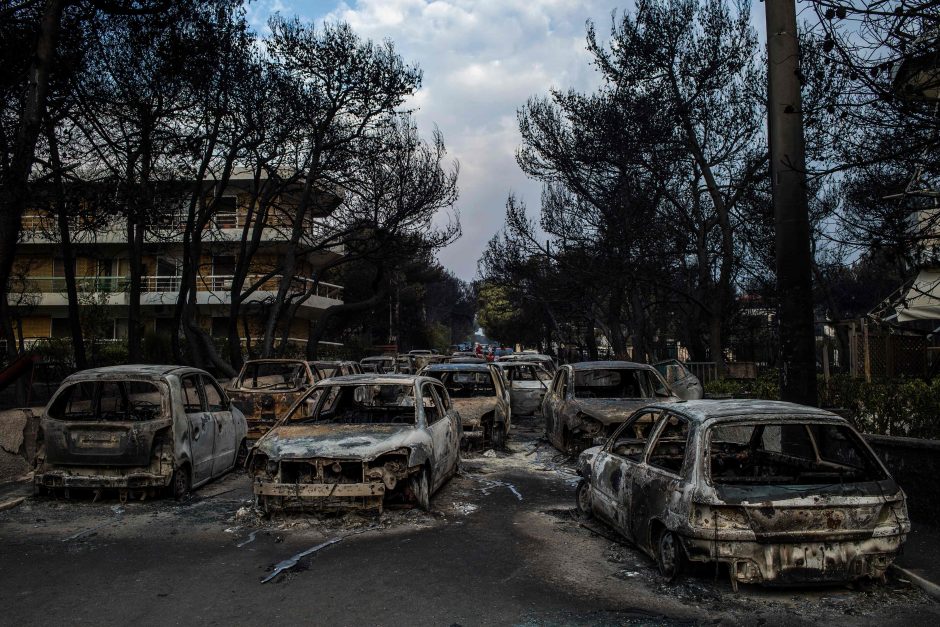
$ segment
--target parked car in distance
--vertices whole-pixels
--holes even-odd
[[[432,364],[424,368],[419,374],[441,381],[446,388],[455,408],[461,417],[463,442],[466,446],[474,439],[480,441],[483,447],[491,446],[498,449],[503,449],[511,427],[511,403],[508,387],[500,369],[494,364],[481,363],[477,364],[459,364],[451,362],[446,364]]]
[[[551,356],[537,353],[528,353],[524,352],[499,356],[496,361],[505,362],[512,362],[516,361],[533,362],[540,364],[550,373],[554,374],[557,369],[554,359]]]
[[[543,398],[548,389],[553,377],[543,366],[535,362],[515,361],[502,361],[496,363],[503,373],[510,395],[511,410],[513,415],[534,415],[540,412]]]
[[[551,387],[543,399],[542,414],[545,420],[546,438],[559,450],[571,454],[578,452],[605,439],[638,408],[654,400],[678,400],[656,369],[649,365],[623,361],[595,361],[563,365],[555,374]]]
[[[385,503],[413,504],[428,510],[431,495],[456,473],[459,462],[460,422],[442,384],[434,379],[403,375],[374,375],[364,374],[324,380],[309,390],[276,426],[261,439],[251,451],[248,466],[254,493],[264,511],[303,509],[382,509]]]
[[[481,357],[473,356],[455,356],[447,363],[456,364],[484,364],[488,363],[486,359]]]
[[[699,379],[681,362],[674,359],[657,362],[654,366],[664,378],[676,396],[684,400],[698,400],[704,398],[704,389]]]
[[[336,376],[344,376],[363,373],[358,362],[352,361],[334,361],[319,360],[308,362],[314,372],[317,381]]]
[[[248,425],[248,439],[253,442],[259,438],[281,418],[300,396],[316,382],[317,378],[315,371],[307,361],[296,359],[256,359],[246,361],[237,378],[232,381],[227,391],[234,405],[245,415]]]
[[[397,373],[396,356],[392,355],[383,355],[379,356],[366,357],[360,360],[360,366],[363,373],[386,374],[392,374]]]
[[[669,404],[653,404],[642,408],[616,430],[605,444],[582,452],[577,468],[583,479],[577,490],[577,507],[604,520],[657,561],[661,573],[671,580],[687,561],[725,563],[733,582],[771,584],[838,582],[881,577],[900,550],[910,529],[904,494],[860,434],[843,418],[816,408],[781,402],[741,400],[703,400]]]
[[[41,435],[34,480],[35,493],[51,491],[67,496],[72,489],[118,490],[122,498],[145,497],[167,491],[178,499],[184,497],[189,491],[234,468],[240,453],[246,451],[247,426],[244,415],[234,407],[215,379],[203,370],[176,366],[142,365],[125,365],[79,371],[64,380],[44,410],[40,422]]]

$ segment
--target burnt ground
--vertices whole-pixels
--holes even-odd
[[[463,473],[435,494],[430,514],[413,510],[388,511],[382,515],[288,516],[263,521],[251,508],[249,483],[244,474],[232,474],[201,489],[185,503],[33,499],[0,514],[0,606],[5,624],[263,624],[270,623],[454,625],[501,624],[538,625],[697,624],[940,624],[940,606],[904,581],[895,578],[866,592],[844,587],[775,590],[743,585],[736,594],[724,577],[705,567],[672,584],[663,583],[649,558],[618,540],[611,529],[579,518],[573,508],[574,476],[571,465],[540,439],[538,421],[531,420],[513,433],[510,453],[488,458],[478,453],[465,459]],[[337,538],[336,542],[297,560],[297,565],[261,584],[281,561]]]

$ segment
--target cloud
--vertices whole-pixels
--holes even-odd
[[[540,185],[527,179],[515,163],[514,153],[520,142],[515,114],[530,96],[546,94],[551,87],[590,90],[599,82],[585,47],[585,22],[594,19],[600,33],[606,33],[615,3],[597,0],[349,0],[337,3],[309,0],[278,0],[283,13],[294,12],[319,19],[348,21],[361,36],[376,40],[391,39],[405,60],[419,64],[424,72],[423,87],[408,105],[419,108],[415,118],[426,133],[436,125],[443,134],[450,154],[461,166],[459,207],[464,237],[440,253],[441,262],[466,280],[475,277],[476,263],[488,240],[503,226],[505,198],[511,191],[526,200],[533,209],[538,208]]]

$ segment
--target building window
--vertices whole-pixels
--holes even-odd
[[[223,196],[215,201],[214,221],[217,227],[221,229],[226,229],[237,228],[237,196]]]

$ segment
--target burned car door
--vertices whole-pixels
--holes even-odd
[[[237,436],[234,420],[230,406],[224,394],[215,381],[207,375],[202,375],[202,382],[206,400],[206,408],[215,427],[212,472],[212,476],[217,476],[232,468],[239,444],[236,440]]]
[[[570,368],[564,366],[556,372],[552,387],[543,400],[543,410],[546,426],[546,435],[550,442],[558,446],[561,439],[559,435],[563,430],[561,423],[565,407],[568,402],[569,388]]]
[[[450,468],[451,459],[449,451],[453,449],[452,438],[452,428],[450,421],[446,419],[445,412],[431,385],[426,384],[421,387],[421,402],[426,424],[432,443],[432,491],[445,479]]]
[[[592,473],[592,486],[595,497],[594,508],[596,513],[610,523],[628,539],[633,539],[634,479],[642,463],[649,438],[661,416],[661,410],[639,412],[616,430],[608,442],[595,458]]]
[[[505,368],[507,375],[509,387],[511,408],[516,413],[522,415],[535,415],[540,408],[543,397],[547,390],[547,382],[552,378],[543,368],[529,365],[512,365]]]
[[[691,431],[688,419],[667,412],[659,421],[661,425],[653,436],[643,469],[633,474],[632,500],[632,536],[635,543],[640,546],[650,547],[653,539],[650,535],[653,520],[665,522],[669,513],[680,511],[679,502],[684,496],[682,485],[687,467],[686,461]]]
[[[216,427],[211,414],[206,409],[200,374],[194,374],[183,375],[180,380],[183,409],[190,427],[190,447],[193,476],[192,480],[193,484],[198,484],[212,477]]]
[[[454,471],[456,471],[459,460],[460,441],[462,433],[462,427],[459,415],[453,408],[448,393],[443,385],[434,384],[433,387],[435,393],[444,414],[444,421],[448,422],[449,462],[449,467]]]

